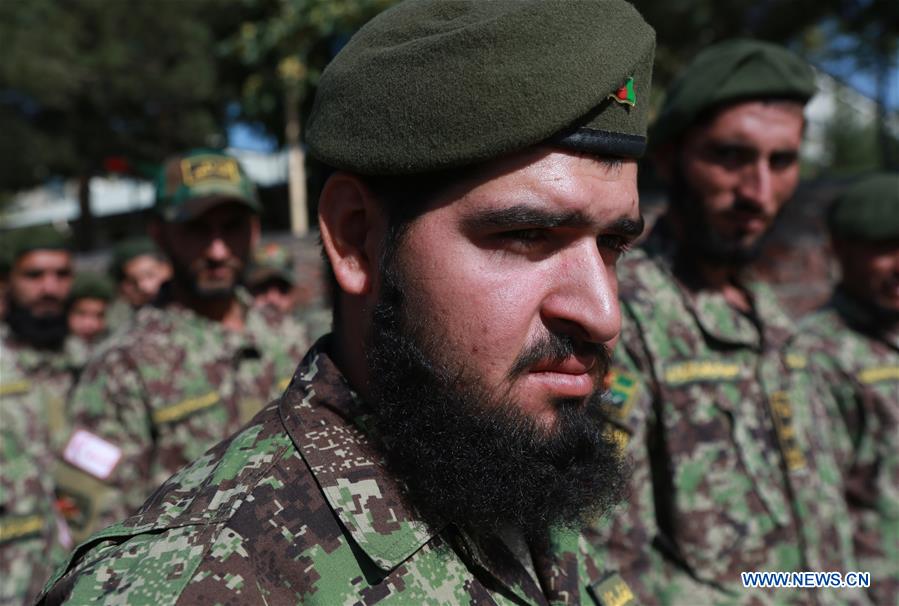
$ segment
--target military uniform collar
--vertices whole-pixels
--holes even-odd
[[[885,342],[895,349],[899,350],[899,323],[894,324],[891,328],[887,329],[877,319],[876,315],[872,309],[862,301],[852,295],[841,288],[837,288],[834,292],[828,305],[836,311],[849,326],[874,338]]]
[[[645,246],[648,256],[675,281],[680,285],[686,307],[691,311],[700,327],[713,338],[722,342],[758,348],[773,346],[778,347],[786,342],[792,334],[791,322],[783,311],[770,287],[745,275],[741,284],[749,295],[752,310],[750,314],[743,313],[731,306],[720,292],[707,289],[694,265],[683,261],[682,249],[671,235],[664,221],[651,234]]]
[[[8,325],[4,322],[0,322],[0,339],[6,352],[12,353],[16,358],[16,362],[23,372],[29,375],[44,369],[54,372],[70,372],[74,370],[76,365],[70,355],[65,340],[60,350],[48,350],[35,348],[16,339]]]
[[[287,392],[279,404],[279,411],[286,430],[315,478],[326,500],[358,546],[384,575],[415,553],[433,538],[436,533],[428,528],[405,503],[400,485],[386,470],[360,402],[326,351],[330,339],[323,337],[309,352],[295,375]],[[331,433],[327,448],[321,447],[322,439],[308,439],[319,432]]]

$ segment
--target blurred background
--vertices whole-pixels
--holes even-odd
[[[318,285],[320,273],[314,217],[316,197],[324,179],[321,168],[304,155],[303,127],[321,71],[357,28],[395,0],[52,0],[0,0],[0,231],[47,223],[68,227],[76,238],[80,266],[103,266],[110,244],[145,231],[147,212],[153,201],[152,177],[164,156],[196,145],[225,148],[238,157],[259,188],[265,211],[263,222],[265,240],[291,244],[299,281]],[[658,33],[652,107],[659,108],[665,88],[697,51],[715,41],[745,35],[783,44],[808,59],[817,68],[820,93],[807,109],[808,126],[802,160],[804,183],[777,230],[758,270],[775,283],[787,307],[799,315],[826,296],[829,265],[820,220],[827,203],[849,179],[874,170],[899,169],[899,2],[892,0],[639,0],[634,3]],[[647,216],[656,216],[665,199],[649,167],[641,168],[641,194]],[[320,297],[316,286],[307,296]]]

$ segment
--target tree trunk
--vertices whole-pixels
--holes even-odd
[[[285,96],[285,113],[286,123],[285,136],[288,153],[288,182],[291,230],[294,236],[305,235],[309,230],[305,167],[305,160],[303,151],[300,144],[301,127],[299,113],[299,96],[294,87],[288,87]]]
[[[80,251],[87,251],[92,250],[94,242],[94,224],[92,212],[90,204],[90,174],[81,174],[78,178],[78,190],[79,216],[76,226],[76,240],[77,246]]]

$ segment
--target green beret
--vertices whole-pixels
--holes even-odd
[[[679,136],[705,111],[725,105],[747,100],[776,98],[793,99],[805,103],[816,93],[815,74],[806,61],[784,48],[770,43],[745,39],[739,39],[716,44],[700,52],[678,77],[669,90],[659,116],[650,131],[650,141],[654,148]]]
[[[307,142],[312,155],[330,166],[364,175],[411,175],[465,166],[544,143],[582,152],[615,157],[638,157],[644,152],[655,33],[632,6],[622,0],[548,2],[544,0],[409,0],[384,11],[359,30],[323,72],[307,127]]]
[[[78,272],[73,282],[70,298],[73,301],[85,298],[100,299],[108,302],[112,300],[114,296],[114,287],[111,281],[104,275],[94,272]]]
[[[9,249],[9,261],[14,264],[19,258],[27,253],[39,250],[55,250],[68,251],[72,250],[70,239],[64,234],[51,225],[23,228],[9,233],[6,237],[10,238]]]
[[[177,222],[187,221],[200,215],[219,204],[234,201],[242,203],[257,213],[262,211],[254,185],[235,158],[222,152],[209,149],[195,149],[168,159],[160,171],[156,181],[156,198],[155,209],[166,221]]]
[[[899,173],[872,175],[860,180],[843,192],[835,201],[828,216],[828,224],[833,237],[871,241],[889,240],[899,238]]]
[[[296,282],[293,270],[293,260],[288,249],[275,243],[269,243],[257,249],[254,253],[252,261],[246,275],[246,283],[250,288],[272,279],[279,279],[292,286]]]
[[[117,281],[121,281],[124,276],[124,268],[127,263],[133,259],[145,255],[149,255],[161,257],[161,253],[151,239],[146,237],[139,237],[125,240],[117,244],[113,249],[110,264],[110,272]]]

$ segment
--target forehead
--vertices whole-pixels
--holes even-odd
[[[71,252],[60,250],[51,250],[36,250],[25,253],[18,258],[15,263],[15,268],[20,271],[50,271],[67,268],[71,265]]]
[[[128,260],[123,267],[123,271],[126,273],[143,271],[149,268],[154,268],[164,263],[165,262],[150,254],[143,254]]]
[[[760,147],[797,146],[801,141],[804,122],[802,103],[791,101],[747,101],[727,106],[719,110],[709,119],[691,128],[688,132],[686,138],[687,143],[706,140],[717,140]]]
[[[437,213],[469,214],[482,210],[498,209],[512,205],[523,205],[566,212],[577,212],[598,223],[623,216],[638,217],[638,200],[636,184],[636,162],[632,160],[604,161],[597,158],[560,150],[539,148],[497,161],[480,172],[478,176],[435,209]]]
[[[75,300],[72,304],[73,306],[73,311],[88,313],[92,312],[97,313],[102,312],[107,304],[105,300],[91,297],[84,297]]]

